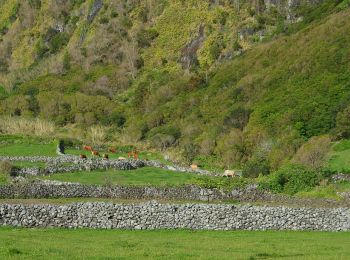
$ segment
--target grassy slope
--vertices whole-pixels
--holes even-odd
[[[75,29],[74,15],[79,7],[67,8],[72,12],[67,27],[72,26],[70,43],[54,55],[61,63],[60,57],[68,50],[72,57],[72,68],[61,75],[32,75],[32,80],[24,81],[18,89],[26,103],[24,95],[41,90],[39,104],[49,108],[68,104],[54,104],[58,99],[71,105],[71,110],[59,116],[43,108],[40,116],[63,123],[74,121],[88,125],[107,120],[113,109],[122,110],[128,120],[127,124],[130,128],[124,134],[131,139],[139,139],[142,135],[149,139],[156,133],[169,134],[164,126],[174,126],[179,129],[182,135],[179,142],[181,150],[189,142],[199,146],[200,153],[215,154],[219,157],[232,157],[231,147],[221,149],[231,154],[223,155],[220,151],[220,142],[241,118],[235,118],[235,111],[252,111],[251,117],[245,130],[247,143],[253,145],[248,157],[254,153],[254,145],[262,142],[272,143],[272,157],[278,154],[284,158],[268,158],[278,163],[291,156],[296,148],[308,137],[329,132],[335,125],[336,114],[349,104],[349,63],[350,43],[346,33],[350,30],[349,10],[327,16],[335,11],[335,1],[329,1],[308,11],[303,22],[289,30],[289,36],[277,37],[264,44],[256,44],[247,52],[224,65],[214,62],[221,52],[232,51],[232,45],[238,38],[238,30],[244,28],[256,28],[259,15],[251,16],[246,8],[249,3],[242,6],[239,12],[230,5],[212,5],[207,1],[157,1],[166,3],[164,11],[152,16],[150,23],[159,35],[150,42],[150,46],[139,51],[145,62],[131,88],[116,98],[118,104],[101,96],[76,95],[74,91],[82,91],[101,83],[96,82],[106,75],[110,80],[107,87],[118,86],[117,65],[112,61],[103,65],[93,59],[104,55],[106,60],[118,47],[109,48],[115,40],[117,30],[124,19],[131,18],[134,25],[126,31],[135,38],[140,26],[139,13],[141,6],[134,7],[126,17],[119,16],[112,18],[111,10],[118,10],[114,1],[104,1],[110,7],[102,9],[90,27],[83,48],[88,49],[88,56],[84,57],[79,52],[75,42],[79,37],[86,15],[79,14],[79,27]],[[200,24],[205,25],[206,41],[197,53],[200,65],[192,75],[181,70],[179,59],[182,47],[197,35]],[[48,28],[56,23],[46,10],[50,5],[48,1],[36,17],[36,25],[23,31],[20,35],[44,36]],[[276,28],[278,17],[274,17],[273,13],[266,12],[262,15],[272,24],[262,26]],[[135,112],[128,106],[137,93],[143,98],[141,104],[135,105],[139,112]],[[89,72],[79,68],[85,60],[92,63]],[[25,41],[20,37],[21,44],[14,44],[17,53],[25,52],[20,48]],[[208,84],[203,84],[205,72],[211,72]],[[242,162],[236,160],[225,164],[233,167]],[[82,4],[82,12],[87,12],[89,3]],[[12,98],[7,112],[15,109]],[[54,97],[46,90],[58,90]],[[91,102],[95,115],[91,114],[88,106]],[[108,19],[109,25],[100,22],[103,17]],[[63,100],[57,92],[65,92]],[[51,22],[44,24],[40,19],[46,19]],[[292,144],[288,143],[290,139],[297,140]],[[217,64],[209,69],[208,64]],[[148,115],[143,115],[144,111],[149,111]],[[139,133],[143,131],[152,130],[147,133]]]
[[[158,90],[146,91],[143,104],[146,110],[153,111],[147,115],[140,115],[137,122],[131,121],[131,128],[136,128],[143,124],[152,126],[155,119],[163,122],[157,127],[159,131],[153,129],[145,135],[151,137],[157,132],[171,134],[167,127],[178,128],[182,135],[179,144],[183,147],[188,143],[199,145],[199,150],[214,139],[217,145],[206,150],[221,156],[219,150],[234,150],[234,147],[220,148],[218,144],[225,138],[234,125],[226,122],[240,122],[241,118],[235,112],[244,110],[252,112],[244,131],[247,146],[265,143],[271,144],[270,161],[277,161],[290,158],[301,143],[311,136],[329,133],[336,125],[336,115],[348,105],[350,98],[349,72],[350,38],[345,36],[350,29],[350,10],[348,9],[315,22],[294,34],[281,37],[255,47],[244,54],[223,65],[218,66],[209,79],[209,84],[196,85],[189,91],[189,83],[174,80],[176,73],[160,74],[158,69],[148,69],[142,74],[140,88],[144,85],[158,86]],[[169,84],[173,92],[167,100],[160,95],[166,92]],[[172,46],[170,40],[165,47],[171,49]],[[283,158],[271,158],[283,155]],[[145,53],[152,51],[151,47]],[[231,152],[231,158],[236,152]]]
[[[56,156],[56,149],[54,144],[0,144],[0,155],[7,156],[38,156],[42,155],[43,156]]]
[[[350,140],[343,140],[333,145],[333,149],[329,155],[329,168],[335,171],[349,173],[350,171]]]
[[[246,232],[242,231],[236,232],[181,231],[125,231],[81,230],[39,229],[22,229],[0,228],[0,258],[9,258],[63,259],[100,258],[114,258],[153,259],[157,258],[176,259],[257,259],[275,258],[298,259],[346,259],[350,252],[349,233],[299,232]]]
[[[101,171],[83,172],[56,174],[42,178],[53,180],[65,181],[70,182],[77,182],[85,184],[96,184],[100,185],[109,183],[111,184],[128,185],[145,186],[143,185],[164,186],[164,185],[171,186],[175,186],[192,183],[200,177],[192,174],[185,174],[173,172],[155,168],[146,168],[148,167],[134,170],[127,171],[113,170]]]

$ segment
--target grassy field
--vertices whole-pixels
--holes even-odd
[[[339,142],[334,144],[331,152],[329,156],[330,156],[329,163],[329,168],[335,171],[342,172],[349,172],[350,174],[350,140],[343,140]]]
[[[54,144],[31,144],[21,143],[18,143],[14,144],[0,144],[0,156],[56,156],[56,148]]]
[[[340,195],[337,193],[344,192],[349,192],[350,190],[350,183],[348,182],[342,182],[338,183],[335,183],[323,186],[318,186],[309,191],[304,192],[300,192],[296,194],[297,196],[307,198],[318,198],[337,199],[341,199]]]
[[[202,176],[186,173],[179,173],[157,168],[146,167],[128,171],[118,170],[97,171],[85,172],[80,172],[56,174],[49,176],[40,177],[44,179],[63,181],[68,182],[76,182],[84,184],[95,184],[99,185],[110,184],[129,185],[142,186],[148,185],[157,186],[176,186],[188,184],[193,184],[200,181],[205,181],[209,179],[213,179],[206,176]]]
[[[184,230],[170,231],[166,230],[158,231],[85,230],[41,229],[26,229],[0,228],[0,258],[43,259],[105,259],[109,258],[152,259],[264,259],[273,258],[296,259],[347,259],[350,254],[350,246],[349,233],[301,232],[252,232],[238,231],[234,232],[202,231],[188,231]]]

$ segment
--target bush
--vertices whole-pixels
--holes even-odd
[[[319,170],[323,166],[326,161],[326,157],[331,147],[331,139],[327,136],[317,136],[319,137],[314,137],[312,138],[299,149],[293,159],[295,163],[301,164],[314,170]]]
[[[260,187],[264,188],[277,193],[281,192],[293,195],[294,194],[301,191],[307,191],[318,185],[321,179],[321,178],[316,172],[309,169],[302,165],[292,164],[288,164],[277,171],[273,173],[263,181],[260,183]]]
[[[233,189],[242,188],[246,187],[249,183],[250,182],[246,179],[240,178],[202,178],[197,180],[193,183],[201,187],[209,189],[214,189],[214,188],[218,189],[222,189],[228,191],[232,190]]]
[[[270,170],[270,167],[269,162],[266,157],[260,156],[254,156],[244,165],[243,172],[243,176],[247,178],[255,178],[259,176],[260,174],[265,175],[269,174]]]
[[[0,183],[8,182],[9,179],[12,174],[14,168],[12,164],[8,161],[0,161]]]

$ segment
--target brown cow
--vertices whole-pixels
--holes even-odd
[[[83,148],[83,150],[89,151],[93,151],[93,148],[90,146],[88,146],[84,145]]]
[[[134,151],[128,153],[128,158],[134,157],[132,158],[136,160],[139,158],[138,153],[135,149]]]
[[[94,151],[91,151],[92,156],[100,157],[100,155],[98,151],[92,150]]]
[[[84,154],[80,154],[79,158],[80,156],[80,159],[87,159],[87,156]]]
[[[103,158],[104,160],[108,160],[109,159],[109,155],[107,154],[103,154]]]
[[[117,153],[117,150],[115,148],[111,148],[110,147],[109,152],[113,153]]]

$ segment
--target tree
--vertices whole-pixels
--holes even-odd
[[[300,147],[293,159],[293,162],[303,165],[311,169],[315,170],[319,170],[325,164],[327,155],[330,149],[331,145],[331,141],[330,137],[325,135],[326,136],[319,136],[313,137],[306,143]]]
[[[343,110],[343,111],[338,113],[336,120],[336,126],[337,124],[336,130],[338,135],[343,138],[349,138],[350,136],[350,104],[348,107]]]

